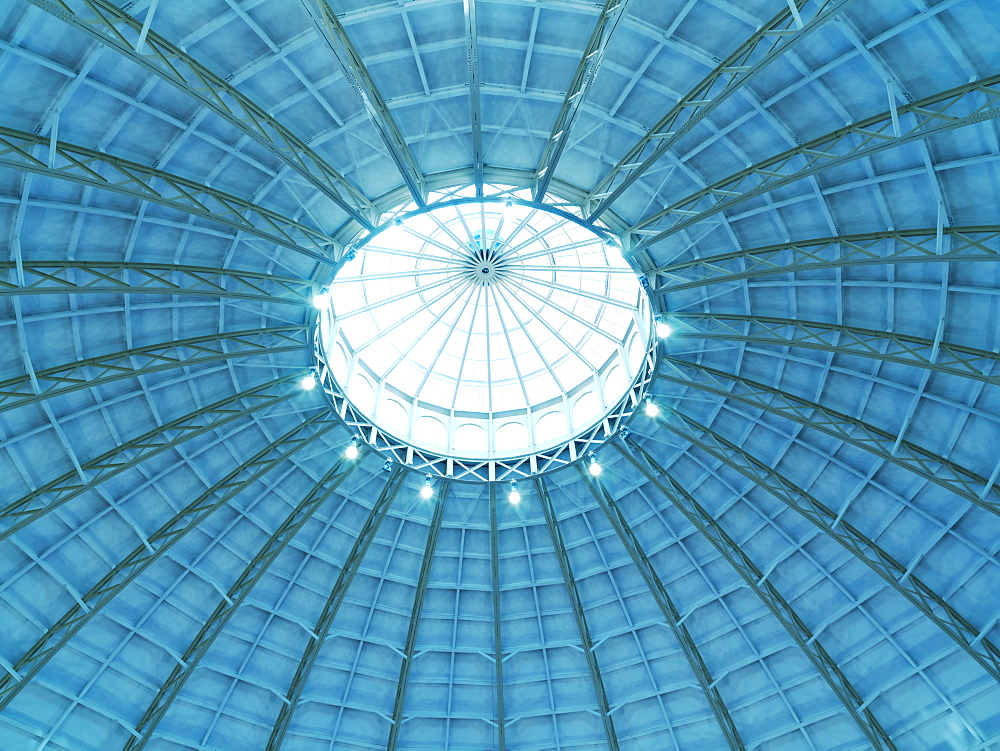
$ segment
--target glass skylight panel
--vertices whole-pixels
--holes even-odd
[[[429,208],[406,207],[390,213],[384,225],[356,244],[357,253],[330,285],[329,305],[320,312],[320,336],[330,373],[348,400],[383,431],[416,448],[464,458],[518,457],[549,448],[598,423],[625,396],[640,371],[652,339],[653,322],[638,278],[612,243],[571,218],[513,194],[519,201],[477,200],[451,193]]]

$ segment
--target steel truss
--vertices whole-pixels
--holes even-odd
[[[583,482],[588,488],[606,516],[645,582],[650,593],[660,610],[667,625],[671,630],[703,692],[729,748],[733,751],[739,751],[745,748],[737,729],[706,664],[680,614],[630,526],[607,490],[578,464],[577,468]]]
[[[838,236],[772,245],[672,263],[647,272],[651,289],[663,293],[679,291],[720,283],[799,272],[869,265],[962,262],[995,262],[1000,260],[1000,225],[984,225],[900,230]]]
[[[157,726],[216,639],[253,589],[281,553],[316,512],[335,492],[343,481],[351,474],[357,463],[341,459],[324,474],[267,540],[226,593],[182,655],[180,660],[165,680],[135,728],[140,736],[130,736],[124,747],[124,751],[137,751],[144,748],[155,732]]]
[[[958,647],[974,660],[996,681],[1000,681],[1000,650],[949,604],[914,574],[871,539],[838,514],[781,474],[722,436],[687,416],[674,411],[668,420],[657,418],[658,423],[762,488],[775,498],[805,518],[872,570],[951,638]]]
[[[465,0],[463,4],[469,74],[470,102],[470,117],[473,153],[473,178],[477,196],[483,196],[485,158],[482,135],[482,116],[480,86],[478,42],[477,0]]]
[[[588,196],[584,205],[598,203],[589,213],[589,220],[597,219],[643,174],[703,119],[772,62],[788,51],[807,35],[824,24],[852,0],[793,0],[788,0],[788,6],[768,21],[677,102],[619,161],[597,184]],[[801,23],[803,12],[808,5],[814,8],[812,18],[805,24]]]
[[[367,229],[371,229],[377,211],[365,196],[303,141],[227,81],[209,70],[183,51],[108,0],[28,0],[34,5],[59,18],[195,99],[275,155]]]
[[[600,716],[610,751],[618,751],[619,745],[599,665],[597,660],[582,604],[550,497],[542,479],[535,477],[534,486],[544,513],[567,593],[570,600],[581,643],[592,681]]]
[[[536,202],[543,201],[556,169],[557,164],[565,149],[577,117],[600,68],[610,38],[632,0],[606,0],[602,8],[594,29],[581,57],[535,172],[533,195]]]
[[[789,603],[736,542],[724,531],[716,520],[679,484],[674,482],[652,456],[636,443],[616,442],[612,443],[631,465],[635,467],[712,545],[782,625],[791,638],[810,661],[843,705],[848,715],[858,726],[875,749],[886,749],[891,751],[896,748],[891,738],[837,664],[814,636]],[[636,460],[633,451],[641,455],[646,463]],[[659,480],[660,475],[667,484]]]
[[[685,229],[709,216],[725,211],[735,205],[828,168],[846,163],[909,142],[924,139],[940,133],[1000,117],[1000,75],[994,75],[898,107],[839,129],[762,161],[679,200],[636,224],[628,230],[635,242],[631,247],[634,251],[641,250]],[[664,220],[672,222],[664,227]]]
[[[309,305],[316,285],[310,280],[241,270],[157,263],[70,260],[25,260],[21,262],[0,261],[0,270],[9,272],[9,279],[0,278],[0,295],[95,293],[125,294],[194,295],[302,305]]]
[[[403,657],[400,668],[387,747],[387,751],[396,751],[402,727],[404,709],[410,670],[414,659],[421,614],[440,530],[442,525],[444,510],[451,484],[445,481],[441,486],[436,504],[425,547],[405,643]]]
[[[174,368],[197,366],[209,363],[253,356],[308,351],[303,336],[308,330],[308,326],[284,326],[213,334],[134,348],[75,362],[65,363],[28,374],[0,381],[0,413],[80,390],[99,387],[122,379],[136,378]]]
[[[665,356],[662,363],[674,367],[678,374],[671,374],[662,366],[657,379],[684,385],[776,415],[834,437],[915,474],[950,491],[995,515],[1000,515],[1000,486],[954,462],[909,441],[901,440],[892,433],[809,400],[743,377],[677,358]],[[679,374],[685,369],[696,371],[698,377],[688,377]]]
[[[355,575],[377,532],[405,479],[406,470],[397,464],[393,467],[392,472],[375,502],[332,588],[322,611],[311,634],[283,702],[266,747],[270,751],[279,751],[290,726],[295,711],[298,707],[310,673],[329,634],[330,629]]]
[[[414,157],[388,107],[345,29],[326,0],[300,0],[313,21],[318,33],[331,50],[344,73],[345,77],[360,98],[368,116],[378,132],[413,199],[419,206],[423,206],[428,192],[423,175]]]
[[[81,464],[82,476],[75,470],[71,470],[5,505],[0,511],[0,521],[7,525],[0,532],[0,540],[4,540],[41,517],[84,493],[94,489],[104,481],[124,472],[163,452],[174,448],[186,441],[253,414],[289,400],[301,392],[297,389],[289,390],[289,386],[307,371],[298,373],[273,380],[227,397],[168,422]]]
[[[53,154],[51,138],[0,126],[0,165],[115,192],[138,200],[156,203],[178,211],[225,225],[291,249],[328,265],[335,265],[337,241],[322,232],[249,201],[170,173],[98,151],[61,141],[56,142]],[[46,160],[31,153],[40,147],[50,151]]]
[[[991,373],[1000,359],[1000,354],[970,347],[890,332],[883,332],[832,323],[732,314],[692,313],[671,314],[671,319],[686,324],[683,336],[693,338],[806,348],[918,367],[941,373],[969,378],[994,384],[1000,383],[1000,375]],[[699,321],[707,326],[708,330],[695,329],[688,321]]]
[[[85,594],[54,624],[45,632],[13,667],[20,680],[9,674],[0,677],[0,710],[6,707],[45,665],[88,623],[132,582],[190,532],[263,476],[286,461],[294,453],[308,445],[338,424],[319,414],[303,421],[256,453],[249,459],[228,473],[141,542],[118,564]]]
[[[498,534],[496,488],[495,484],[491,483],[489,493],[490,515],[491,571],[493,618],[495,677],[495,687],[497,711],[497,729],[498,751],[505,751],[505,730],[506,726],[504,698],[502,633],[499,567],[499,541]]]

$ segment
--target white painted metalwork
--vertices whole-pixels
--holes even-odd
[[[411,204],[400,208],[376,232],[353,245],[356,257],[345,265],[319,299],[318,344],[331,388],[343,394],[354,408],[381,431],[421,451],[462,459],[507,460],[548,451],[600,425],[644,377],[654,338],[649,303],[637,277],[606,230],[596,233],[564,210],[554,211],[531,201],[528,192],[491,186],[489,202],[475,199],[475,188],[451,194],[421,210]]]

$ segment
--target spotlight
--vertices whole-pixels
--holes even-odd
[[[356,458],[359,454],[359,450],[357,445],[358,441],[358,437],[353,437],[350,445],[346,448],[345,453],[345,457],[352,460]]]
[[[432,497],[433,494],[432,479],[431,475],[428,474],[425,478],[425,482],[424,486],[420,490],[420,497],[424,499],[428,499]]]
[[[383,465],[382,470],[385,472],[389,472],[391,471],[393,466],[393,462],[391,460],[387,459]]]
[[[662,322],[658,322],[656,326],[656,333],[657,337],[661,339],[665,339],[669,337],[673,332],[672,327],[668,324]]]
[[[317,385],[317,381],[316,376],[312,373],[310,373],[301,380],[300,385],[303,390],[310,391],[314,389]]]
[[[312,304],[316,309],[323,310],[329,308],[331,300],[328,292],[322,292],[312,297]]]
[[[597,462],[595,454],[591,454],[590,457],[589,473],[593,476],[596,477],[600,475],[602,471],[601,465]]]
[[[647,399],[645,407],[645,414],[650,417],[655,417],[659,414],[660,410],[657,404],[651,400]]]
[[[521,496],[517,489],[517,485],[516,481],[511,481],[511,489],[509,494],[508,499],[511,504],[516,505],[520,502]]]

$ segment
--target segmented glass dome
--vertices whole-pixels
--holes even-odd
[[[423,209],[411,204],[401,207],[374,233],[352,244],[352,258],[316,302],[320,310],[318,335],[326,373],[347,398],[381,430],[419,448],[448,456],[497,459],[512,458],[548,449],[590,430],[622,403],[650,360],[653,324],[647,298],[634,271],[623,259],[618,241],[605,229],[587,227],[577,213],[532,202],[528,191],[490,186],[487,199],[477,199],[475,187],[436,196]]]
[[[0,0],[0,751],[997,751],[1000,736],[1000,3],[979,0]],[[557,397],[570,439],[524,457],[458,456],[462,385],[516,396],[522,428]],[[593,420],[620,394],[592,374],[635,363],[586,324],[644,341],[643,299],[671,336],[656,341],[619,405],[579,435],[567,378],[594,396]],[[416,446],[426,416],[442,420],[446,453]],[[342,393],[354,373],[372,381],[365,413]],[[558,244],[520,253],[517,285],[509,264],[520,237],[548,237]],[[406,328],[408,340],[364,347],[379,327],[391,337]],[[486,396],[470,422],[503,414]],[[623,258],[597,241],[609,232],[622,241]],[[458,334],[422,337],[432,319]],[[511,369],[481,375],[497,354]],[[343,339],[332,318],[397,298],[342,320]],[[395,419],[375,394],[399,402]]]

